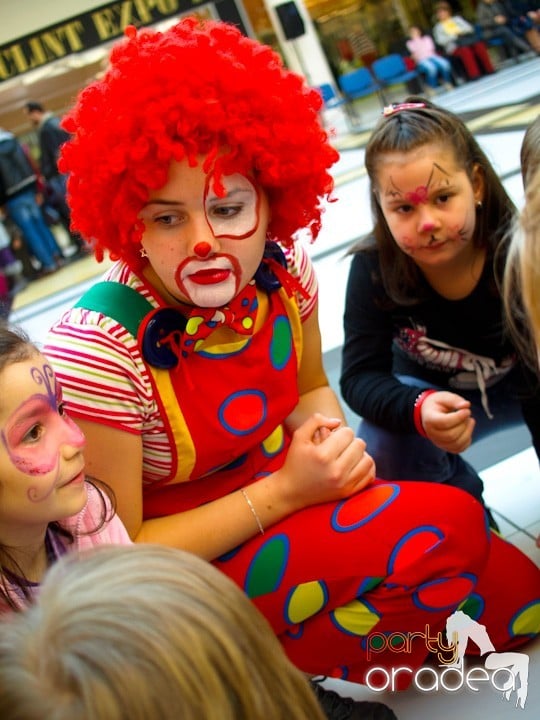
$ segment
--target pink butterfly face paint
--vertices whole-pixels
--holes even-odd
[[[86,499],[83,450],[86,441],[79,427],[63,412],[61,389],[55,378],[53,370],[42,355],[36,353],[31,359],[13,363],[5,367],[0,374],[0,484],[3,505],[0,511],[0,526],[10,508],[17,515],[25,517],[33,512],[40,518],[44,512],[47,522],[65,517],[80,510]]]

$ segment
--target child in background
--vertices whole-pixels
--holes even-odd
[[[23,333],[0,325],[0,612],[21,607],[32,600],[47,568],[62,554],[105,543],[130,543],[129,537],[103,491],[85,478],[83,452],[85,441],[82,432],[64,412],[61,391],[50,364]]]
[[[0,717],[4,720],[178,720],[322,720],[324,716],[304,675],[289,662],[268,623],[233,582],[202,559],[179,550],[151,544],[103,547],[85,551],[79,558],[66,557],[59,560],[46,576],[35,604],[7,623],[0,624]]]
[[[535,376],[525,367],[505,332],[503,305],[499,288],[504,266],[505,242],[516,211],[492,165],[465,124],[455,115],[420,98],[410,97],[406,103],[389,108],[371,136],[366,149],[365,162],[371,185],[374,232],[355,248],[347,288],[341,386],[345,401],[362,419],[358,432],[375,458],[379,477],[390,479],[420,478],[462,488],[481,501],[484,484],[475,469],[459,455],[476,439],[526,420],[537,455],[540,451],[540,390]]]
[[[409,40],[407,40],[406,45],[419,71],[424,75],[428,87],[432,90],[436,89],[441,81],[445,89],[449,90],[453,88],[451,65],[449,61],[437,53],[434,42],[431,36],[422,33],[421,29],[417,26],[411,26],[409,29]]]

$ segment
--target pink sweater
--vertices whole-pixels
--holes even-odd
[[[423,36],[408,40],[406,44],[414,60],[418,63],[437,54],[436,51],[435,45],[432,38],[428,35],[423,35]]]
[[[72,543],[66,541],[50,532],[48,536],[53,552],[58,556],[66,552],[80,552],[96,546],[110,544],[131,544],[131,540],[121,520],[116,514],[97,531],[93,532],[96,527],[100,525],[103,511],[103,503],[100,494],[93,485],[88,484],[88,500],[81,512],[59,523],[73,534],[74,538]],[[24,601],[16,585],[8,583],[8,590],[11,596],[20,607],[24,607]],[[32,596],[36,595],[39,589],[39,583],[30,583],[28,588]],[[111,508],[108,498],[104,496],[107,515],[109,515]],[[3,603],[0,598],[0,613],[4,610]]]

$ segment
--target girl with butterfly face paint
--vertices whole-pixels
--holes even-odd
[[[85,480],[84,455],[85,440],[81,431],[64,411],[61,389],[47,360],[23,335],[2,327],[0,333],[0,524],[0,609],[19,606],[31,597],[48,566],[73,545],[77,548],[109,541],[129,543],[129,539],[119,519],[113,516],[109,502],[103,494]],[[84,532],[90,533],[84,538],[78,535]]]

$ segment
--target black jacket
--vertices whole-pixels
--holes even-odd
[[[60,120],[56,117],[50,114],[40,126],[39,131],[40,152],[41,156],[40,159],[41,171],[43,175],[47,180],[59,174],[57,164],[61,146],[70,139],[70,135],[60,127]]]
[[[351,262],[346,292],[342,369],[340,381],[343,398],[356,414],[392,432],[415,433],[413,407],[422,385],[414,386],[401,383],[396,374],[415,377],[431,386],[444,388],[459,394],[460,390],[475,389],[478,369],[482,371],[489,396],[489,386],[508,373],[508,385],[519,399],[537,451],[540,456],[540,387],[536,377],[523,366],[505,329],[501,299],[494,280],[493,264],[487,259],[481,279],[469,296],[460,300],[448,300],[441,296],[424,281],[422,290],[425,299],[412,306],[402,306],[391,302],[382,284],[378,252],[374,249],[356,253]]]
[[[29,161],[25,154],[23,149],[13,134],[7,131],[0,129],[0,204],[4,204],[7,200],[28,189],[36,189],[37,185],[37,178]]]

